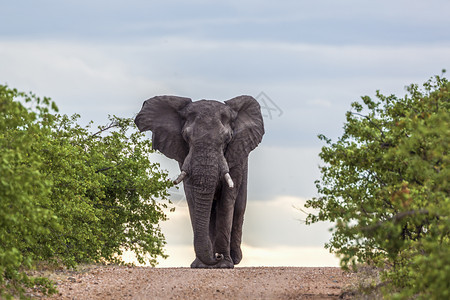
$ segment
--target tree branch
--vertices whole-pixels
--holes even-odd
[[[376,126],[378,125],[374,123],[371,118],[365,115],[359,113],[353,112],[351,112],[351,114],[360,116],[365,118],[374,126],[380,131],[382,140],[383,141],[385,140],[385,136],[383,132],[380,127]],[[386,146],[388,146],[387,144]]]
[[[119,127],[118,126],[117,122],[111,122],[111,123],[106,126],[107,127],[102,128],[97,132],[91,135],[90,138],[95,137],[97,135],[102,133],[103,132],[115,127]]]
[[[102,168],[95,171],[95,173],[103,172],[114,168],[119,166],[124,162],[122,161],[118,163],[113,166]]]
[[[413,210],[401,212],[384,221],[378,221],[376,224],[368,226],[361,228],[361,230],[366,231],[374,230],[377,229],[387,222],[389,222],[394,221],[395,223],[400,221],[406,217],[414,215],[428,215],[429,211],[425,209],[422,209],[418,210]]]

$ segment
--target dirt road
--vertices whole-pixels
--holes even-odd
[[[51,277],[58,285],[59,294],[49,299],[338,299],[343,287],[350,281],[351,275],[342,271],[338,268],[259,267],[245,268],[237,268],[230,270],[212,270],[181,268],[160,268],[113,266],[94,266],[80,272],[55,274]]]

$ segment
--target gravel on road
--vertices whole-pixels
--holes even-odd
[[[343,271],[339,268],[323,267],[246,267],[231,269],[201,269],[179,268],[162,268],[115,266],[93,266],[84,271],[60,274],[51,277],[57,284],[59,293],[47,299],[209,299],[338,299],[346,285],[350,282],[352,274]]]

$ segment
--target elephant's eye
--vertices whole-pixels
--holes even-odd
[[[190,126],[187,126],[183,128],[182,133],[181,131],[182,136],[186,142],[189,142],[189,139],[192,129]]]
[[[226,128],[224,132],[225,134],[225,142],[226,144],[230,142],[232,139],[233,131],[228,126],[224,127]]]
[[[226,143],[229,143],[232,139],[233,136],[232,131],[230,131],[227,139]]]
[[[221,121],[223,125],[225,125],[229,124],[230,120],[230,118],[229,114],[225,113],[222,113],[221,116]]]

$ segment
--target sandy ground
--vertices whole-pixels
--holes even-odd
[[[65,272],[53,274],[51,278],[57,283],[59,294],[46,299],[338,299],[346,285],[350,282],[352,274],[346,273],[338,268],[326,268],[322,267],[312,268],[286,267],[250,267],[221,270],[216,269],[212,270],[181,268],[159,268],[115,266],[93,266],[81,271],[69,273]]]

